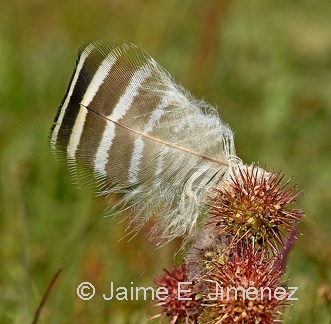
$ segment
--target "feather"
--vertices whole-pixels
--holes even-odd
[[[95,182],[99,196],[118,192],[122,195],[116,208],[129,210],[133,228],[139,230],[154,214],[157,222],[150,235],[169,240],[179,236],[193,234],[208,194],[212,188],[218,185],[231,166],[241,164],[235,153],[233,134],[229,126],[222,122],[215,108],[205,102],[194,99],[191,94],[176,84],[170,74],[142,49],[132,44],[114,44],[95,42],[81,49],[77,60],[77,64],[67,91],[54,122],[50,135],[50,143],[57,156],[65,158],[76,180],[83,183]]]

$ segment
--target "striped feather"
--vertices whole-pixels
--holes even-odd
[[[134,226],[138,229],[155,214],[156,224],[151,234],[169,239],[186,234],[192,234],[207,195],[213,187],[217,186],[232,165],[241,163],[235,154],[232,130],[222,122],[214,108],[202,101],[195,100],[187,91],[176,85],[171,76],[144,51],[135,45],[123,43],[119,45],[96,42],[86,46],[79,51],[76,67],[67,91],[54,122],[50,135],[50,143],[57,156],[65,158],[77,179],[87,183],[90,179],[88,171],[93,174],[93,178],[100,194],[121,193],[120,208],[129,210]]]

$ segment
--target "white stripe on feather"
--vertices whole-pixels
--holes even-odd
[[[144,143],[143,139],[141,137],[137,137],[134,143],[134,149],[132,154],[131,163],[130,161],[129,175],[128,179],[131,184],[133,184],[137,182],[138,178],[139,166],[141,162],[142,154],[143,156]]]
[[[151,72],[147,64],[134,73],[129,84],[124,93],[119,100],[113,111],[111,115],[105,117],[111,121],[108,122],[103,134],[100,144],[98,148],[94,162],[94,167],[96,172],[103,176],[107,175],[106,174],[106,167],[108,160],[108,151],[111,147],[115,136],[115,124],[112,122],[117,122],[124,117],[128,110],[129,110],[134,99],[138,94],[139,88],[146,78],[150,76]]]
[[[81,102],[80,110],[75,122],[72,132],[67,150],[67,154],[69,158],[74,158],[82,135],[87,114],[88,110],[84,107],[88,107],[94,98],[96,94],[99,90],[112,67],[116,62],[116,57],[115,59],[112,53],[103,60],[88,87]]]
[[[80,106],[79,114],[78,114],[73,128],[71,134],[69,143],[67,149],[67,154],[68,158],[75,158],[75,154],[77,150],[83,130],[87,114],[87,111],[85,107]]]
[[[50,144],[51,142],[51,148],[55,150],[55,147],[58,135],[59,130],[62,124],[63,119],[70,100],[72,94],[77,82],[79,75],[84,64],[87,58],[91,52],[96,46],[93,44],[89,44],[82,53],[80,57],[79,63],[77,64],[76,71],[71,83],[70,88],[68,92],[65,100],[61,108],[60,114],[59,115],[57,119],[57,123],[54,128],[51,139]]]
[[[143,133],[146,134],[152,131],[155,125],[161,118],[164,115],[165,109],[168,105],[169,104],[169,100],[167,97],[163,97],[160,103],[154,110],[152,113],[146,126]]]
[[[144,147],[144,142],[139,136],[134,143],[134,148],[130,165],[129,172],[129,182],[132,184],[136,183],[138,179],[139,165],[140,165]],[[147,124],[144,129],[143,134],[147,134],[152,131],[156,123],[160,120],[164,113],[164,109],[168,106],[169,100],[165,97],[163,97],[159,105],[155,108],[151,114]]]

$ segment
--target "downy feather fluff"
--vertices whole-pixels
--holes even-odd
[[[200,214],[211,188],[216,187],[232,166],[241,164],[235,153],[233,134],[230,128],[222,122],[215,108],[205,102],[194,99],[189,93],[176,84],[168,72],[157,63],[141,48],[132,44],[123,43],[118,45],[109,43],[95,42],[81,49],[77,60],[77,64],[67,91],[54,122],[50,135],[50,143],[57,156],[65,158],[77,181],[88,182],[93,178],[100,196],[119,192],[121,198],[115,207],[129,212],[133,228],[138,230],[154,215],[156,221],[150,235],[169,240],[179,236],[193,234]]]

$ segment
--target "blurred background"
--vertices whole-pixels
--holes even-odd
[[[129,242],[123,238],[126,224],[116,219],[101,217],[106,204],[104,198],[94,198],[92,193],[78,189],[72,184],[65,166],[54,159],[47,141],[48,133],[73,71],[78,47],[94,40],[138,42],[185,87],[197,98],[203,98],[218,108],[221,116],[235,131],[237,154],[248,164],[254,162],[267,163],[267,169],[283,170],[305,193],[296,204],[308,213],[300,229],[303,234],[289,255],[287,275],[290,279],[289,286],[299,287],[295,296],[299,299],[286,312],[285,323],[330,323],[331,301],[331,214],[331,4],[330,0],[276,1],[250,0],[206,0],[159,1],[145,0],[85,0],[75,1],[25,0],[17,1],[1,0],[0,8],[0,323],[31,323],[50,282],[57,271],[63,269],[39,315],[39,323],[146,323],[154,310],[144,301],[104,301],[101,293],[108,293],[111,280],[118,286],[151,286],[153,277],[162,273],[162,269],[176,262],[174,255],[180,242],[174,242],[156,250],[156,244],[147,240],[147,227]],[[90,301],[79,300],[75,289],[83,281],[91,281],[96,287],[96,296]]]

